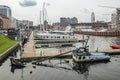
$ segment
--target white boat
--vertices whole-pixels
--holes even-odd
[[[77,49],[73,52],[73,56],[71,57],[73,57],[73,61],[78,63],[82,63],[83,61],[83,63],[87,62],[91,62],[104,61],[109,61],[110,60],[110,56],[108,54],[100,52],[89,52],[89,46],[87,46],[88,41],[89,39],[89,35],[88,38],[86,41],[86,43],[84,47],[79,47],[81,48]]]
[[[48,21],[46,20],[44,20],[45,17],[44,16],[45,16],[44,13],[46,10],[44,10],[45,8],[45,3],[43,3],[43,9],[42,13],[43,11],[43,26],[40,26],[40,31],[34,33],[34,35],[35,47],[49,47],[53,47],[53,43],[60,43],[60,46],[72,45],[74,41],[75,42],[76,42],[79,40],[74,36],[72,31],[68,31],[72,28],[70,27],[65,27],[67,28],[66,31],[58,31],[60,30],[55,31],[51,31],[48,29],[47,28],[47,24],[45,24],[45,21]],[[40,14],[40,20],[41,18],[41,12]],[[41,19],[40,22],[41,24]],[[47,31],[48,30],[50,31]],[[52,43],[52,46],[51,45]],[[58,44],[57,45],[58,47]]]
[[[60,46],[58,47],[63,46],[72,46],[73,44],[74,43],[79,41],[73,34],[71,31],[48,31],[50,32],[47,31],[45,32],[39,32],[35,33],[34,38],[35,42],[35,46],[38,47],[54,47],[55,46],[57,47]]]
[[[89,52],[84,48],[74,51],[73,56],[73,61],[79,63],[92,62],[105,61],[109,61],[110,60],[110,56],[104,53],[99,52],[95,52],[91,53]]]

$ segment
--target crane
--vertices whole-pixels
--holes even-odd
[[[111,24],[115,26],[118,28],[118,24],[120,23],[120,7],[116,7],[108,6],[98,5],[98,7],[111,8],[116,9],[117,18],[116,21],[116,25],[115,23]]]
[[[113,8],[117,9],[118,7],[107,6],[99,5],[97,6],[100,7],[104,7],[109,8]]]
[[[118,12],[120,9],[120,7],[118,7],[108,6],[98,5],[98,7],[110,8],[116,9]]]

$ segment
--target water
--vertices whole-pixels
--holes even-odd
[[[33,68],[33,65],[31,63],[27,63],[26,66],[26,67],[19,69],[18,67],[17,69],[10,66],[10,62],[9,57],[0,65],[0,80],[119,80],[120,76],[120,55],[115,55],[111,56],[110,62],[93,63],[85,64],[76,64],[71,60],[73,59],[68,59],[66,60],[70,62],[68,63],[67,63],[65,58],[61,59],[51,59],[53,60],[43,62],[44,65],[37,65],[36,68]],[[91,49],[95,50],[96,48],[103,49],[110,49],[110,47],[109,46],[111,41],[115,43],[119,44],[119,38],[115,37],[110,38],[100,37],[90,37],[89,43],[90,45],[90,49]],[[78,46],[83,45],[80,43],[75,44]],[[30,71],[32,71],[32,74],[30,74]],[[19,51],[18,52],[19,54]]]

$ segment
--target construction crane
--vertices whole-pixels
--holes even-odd
[[[104,7],[109,8],[113,8],[117,9],[118,7],[107,6],[99,5],[97,6],[100,7]]]
[[[117,20],[116,24],[111,24],[117,27],[118,29],[118,25],[120,22],[120,16],[119,18],[120,14],[120,7],[116,7],[108,6],[98,5],[98,7],[111,8],[116,9],[117,18],[116,22]]]
[[[98,7],[110,8],[116,9],[117,11],[120,10],[120,7],[118,7],[108,6],[98,5]]]

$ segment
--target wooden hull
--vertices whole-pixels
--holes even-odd
[[[19,60],[15,60],[17,59],[10,58],[11,64],[11,66],[21,67],[25,67],[25,65]]]

